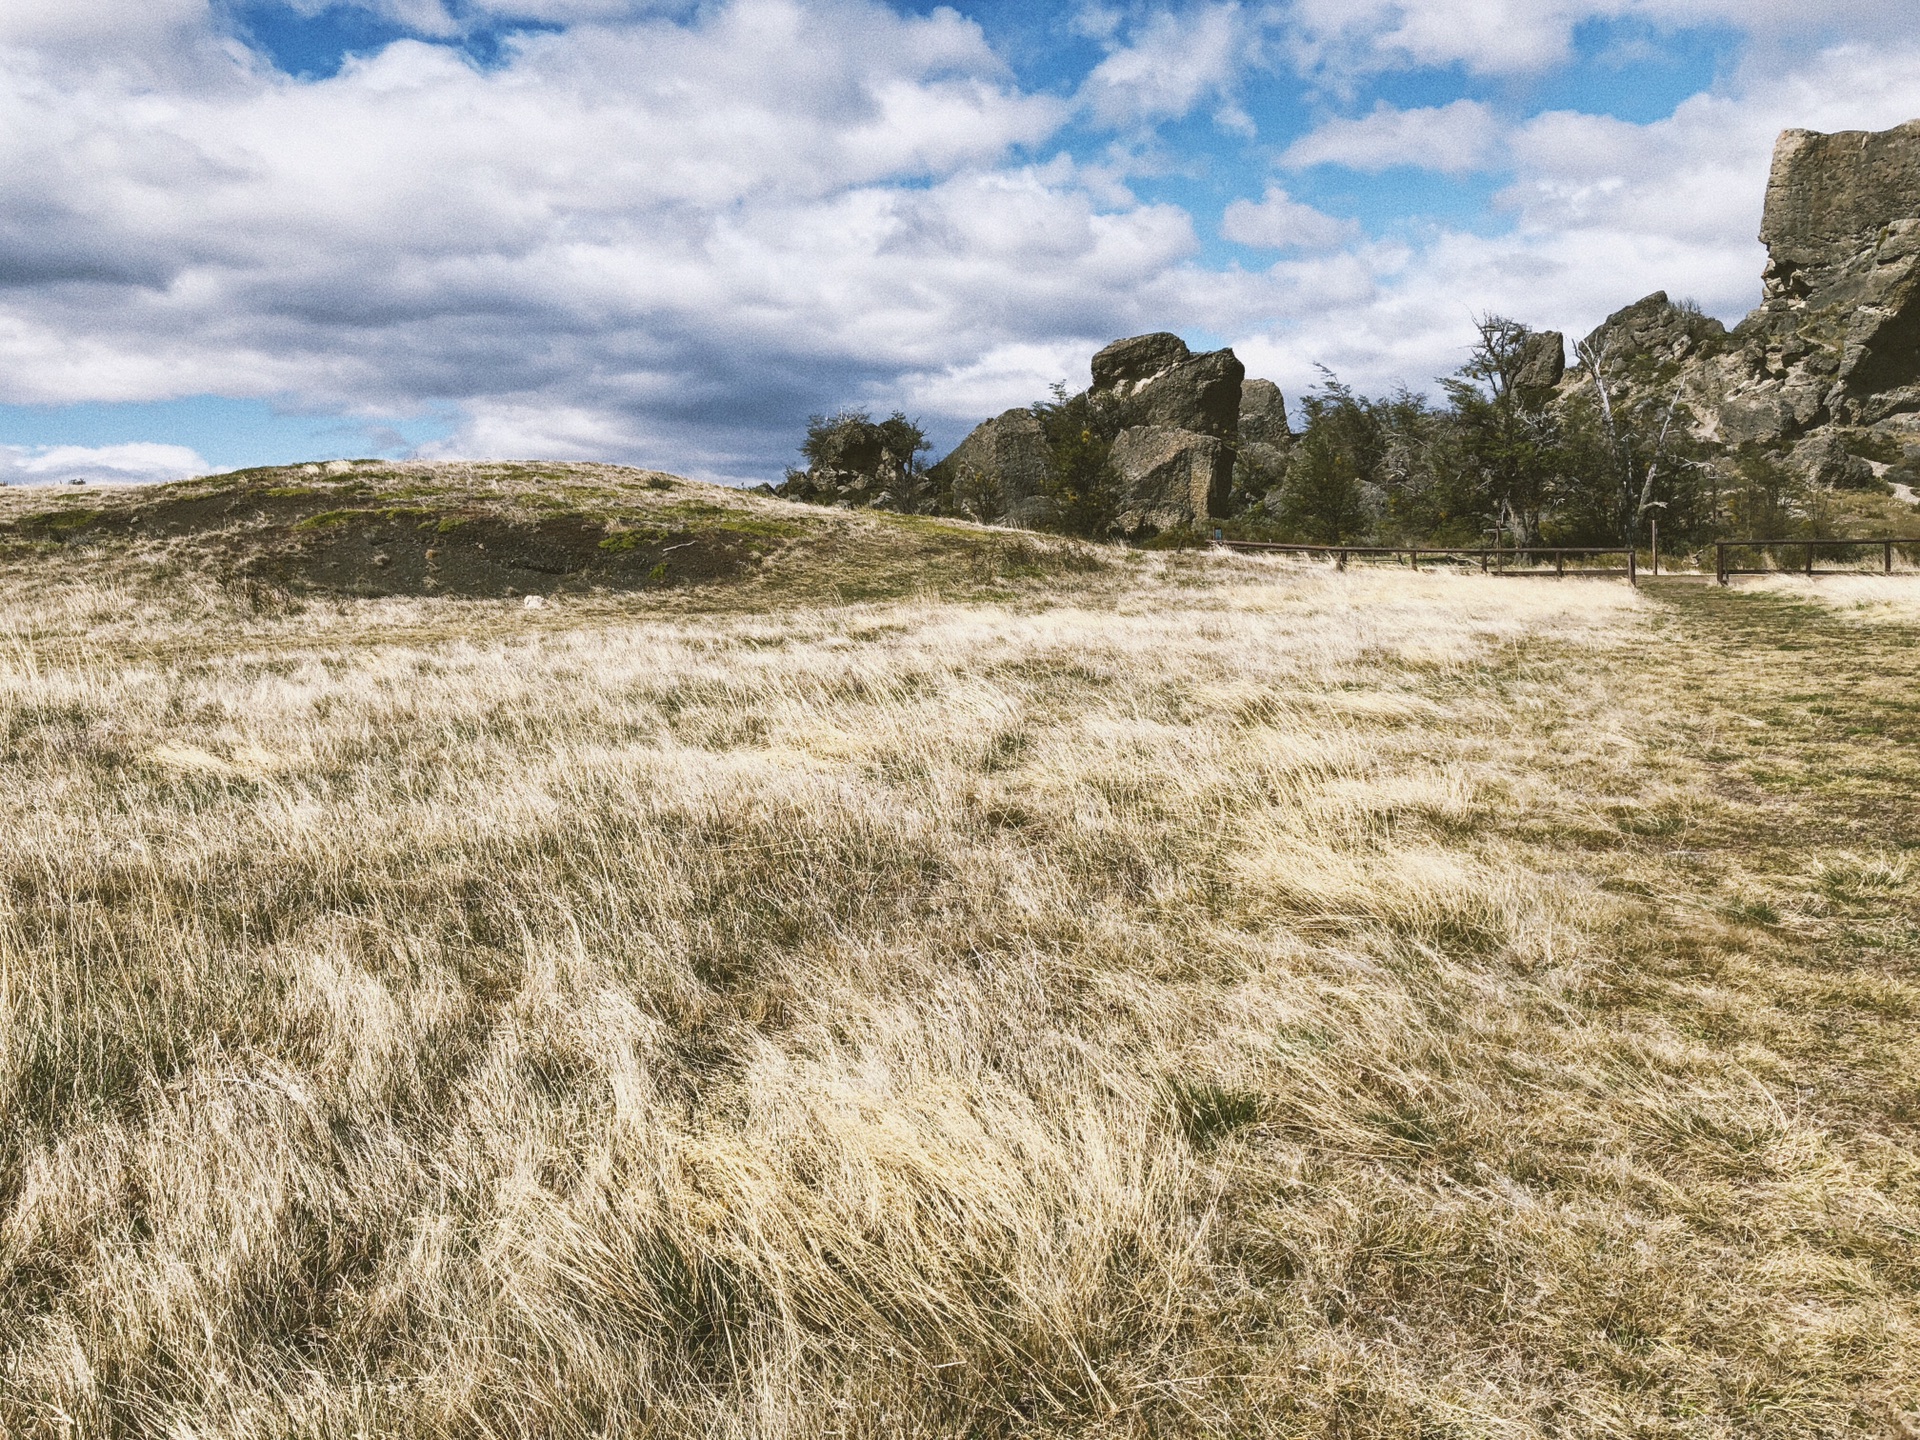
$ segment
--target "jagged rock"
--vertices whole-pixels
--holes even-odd
[[[1884,491],[1885,487],[1871,464],[1850,451],[1841,437],[1829,431],[1803,439],[1793,450],[1790,463],[1810,482],[1826,488],[1876,491]]]
[[[1277,385],[1266,379],[1245,380],[1241,388],[1237,424],[1237,439],[1243,447],[1254,444],[1284,448],[1290,445],[1292,436],[1282,393]]]
[[[1920,414],[1920,120],[1882,132],[1784,132],[1776,146],[1760,237],[1768,248],[1763,303],[1733,332],[1746,364],[1721,406],[1720,427],[1727,436],[1777,444],[1829,424],[1870,425],[1893,421],[1911,426]]]
[[[1777,140],[1766,196],[1760,239],[1768,246],[1769,260],[1764,276],[1766,300],[1814,302],[1857,277],[1860,260],[1876,249],[1886,226],[1920,216],[1920,120],[1885,131],[1824,134],[1801,129],[1787,130]]]
[[[1031,526],[1044,518],[1048,455],[1043,428],[1031,409],[1011,409],[977,426],[950,455],[931,468],[930,477],[952,499],[953,509],[971,519]]]
[[[1232,481],[1235,448],[1217,436],[1160,426],[1133,426],[1121,431],[1111,447],[1111,461],[1121,480],[1121,500],[1116,527],[1126,534],[1141,534],[1191,526],[1224,512]]]
[[[1233,469],[1233,488],[1239,508],[1258,503],[1276,491],[1283,481],[1293,442],[1282,393],[1272,381],[1257,379],[1243,383],[1238,423],[1239,442]]]
[[[1600,357],[1605,365],[1617,365],[1640,357],[1657,363],[1679,361],[1715,350],[1726,337],[1726,327],[1719,321],[1700,312],[1697,308],[1673,304],[1662,290],[1614,313],[1581,342],[1581,356]]]
[[[1566,372],[1565,342],[1562,332],[1540,331],[1528,335],[1521,352],[1520,362],[1513,381],[1515,388],[1524,391],[1547,392],[1559,386]]]
[[[1116,341],[1096,354],[1092,362],[1092,393],[1112,395],[1129,402],[1129,418],[1139,425],[1163,427],[1210,435],[1231,443],[1236,439],[1244,367],[1230,349],[1194,354],[1178,336],[1162,332]]]
[[[1110,391],[1125,396],[1165,374],[1175,366],[1192,358],[1192,352],[1180,337],[1168,332],[1157,332],[1114,341],[1095,354],[1091,362],[1093,391]]]

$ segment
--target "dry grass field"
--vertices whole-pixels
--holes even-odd
[[[1920,581],[1843,581],[1868,598],[1817,602],[1780,581],[1721,590],[1322,569],[1226,556],[1124,553],[722,496],[692,520],[681,494],[680,531],[731,524],[727,567],[526,594],[479,567],[470,594],[327,594],[285,516],[283,586],[244,563],[244,525],[210,548],[100,500],[62,534],[38,518],[73,498],[8,499],[0,589],[0,1432],[11,1437],[928,1436],[1920,1436],[1920,868]]]

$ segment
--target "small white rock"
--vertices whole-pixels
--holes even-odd
[[[530,610],[546,608],[548,602],[542,596],[530,594],[523,599],[523,607]]]

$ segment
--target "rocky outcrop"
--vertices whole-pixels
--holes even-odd
[[[1920,441],[1920,120],[1881,133],[1786,131],[1776,145],[1760,236],[1768,251],[1761,305],[1727,336],[1702,317],[1681,315],[1654,296],[1610,319],[1595,336],[1612,341],[1621,360],[1639,353],[1679,365],[1676,383],[1702,438],[1734,449],[1749,444],[1781,457],[1813,483],[1854,487],[1876,484],[1869,466],[1849,452],[1867,427],[1882,434],[1876,448]]]
[[[1243,398],[1244,367],[1230,349],[1195,354],[1178,336],[1162,332],[1115,341],[1093,356],[1091,397],[1118,403],[1128,424],[1113,444],[1110,458],[1121,482],[1117,525],[1124,533],[1140,534],[1191,526],[1227,512]]]
[[[1258,502],[1278,490],[1283,481],[1294,443],[1281,391],[1272,381],[1257,379],[1243,383],[1238,421],[1238,442],[1233,474],[1234,504],[1240,508]]]
[[[1190,526],[1208,517],[1224,515],[1233,475],[1235,448],[1219,437],[1162,426],[1135,426],[1122,430],[1111,446],[1111,460],[1123,483],[1116,528],[1127,534],[1151,533]]]
[[[1243,365],[1230,349],[1195,354],[1176,334],[1160,332],[1115,341],[1091,358],[1092,383],[1086,396],[1087,423],[1100,434],[1115,436],[1106,456],[1118,481],[1115,530],[1132,537],[1192,526],[1227,514],[1238,456],[1251,456],[1263,477],[1283,475],[1292,439],[1281,392],[1270,381],[1245,382]],[[954,451],[925,473],[926,504],[967,518],[1023,526],[1059,523],[1048,494],[1053,461],[1044,414],[1055,413],[1044,407],[1010,410],[975,427]],[[845,503],[853,484],[835,472],[829,503]]]
[[[1728,334],[1723,323],[1702,313],[1696,306],[1672,303],[1662,290],[1614,313],[1580,343],[1581,357],[1595,356],[1620,364],[1636,360],[1658,366],[1716,352]]]
[[[1011,409],[977,426],[950,455],[931,468],[930,478],[950,500],[953,510],[966,518],[1029,527],[1045,521],[1048,454],[1043,425],[1030,409]]]
[[[1814,422],[1869,425],[1920,411],[1920,120],[1881,133],[1785,131],[1776,147],[1760,237],[1769,249],[1763,303],[1739,328],[1761,371],[1758,381],[1817,394],[1817,409],[1804,400],[1788,409],[1795,418],[1812,408]]]
[[[1283,395],[1278,386],[1269,380],[1255,379],[1242,383],[1237,420],[1237,438],[1240,445],[1259,444],[1283,448],[1290,446],[1292,438]]]
[[[784,498],[845,508],[866,507],[924,514],[939,509],[940,495],[914,457],[926,444],[918,428],[899,414],[876,424],[863,412],[844,412],[830,422],[816,421],[808,442],[809,469],[791,470],[774,493]]]
[[[1560,331],[1541,331],[1530,334],[1524,343],[1513,383],[1517,390],[1541,393],[1550,392],[1560,384],[1566,372],[1565,339]]]
[[[1232,444],[1236,439],[1245,368],[1230,349],[1194,354],[1175,334],[1157,333],[1114,342],[1092,357],[1093,396],[1110,396],[1127,401],[1129,416],[1136,424],[1182,430],[1213,436]]]
[[[1651,402],[1663,413],[1677,395],[1698,439],[1731,452],[1750,445],[1785,462],[1812,484],[1869,489],[1882,483],[1862,453],[1894,457],[1920,447],[1920,120],[1881,133],[1786,131],[1776,145],[1760,236],[1768,251],[1761,304],[1731,332],[1693,307],[1656,293],[1614,314],[1576,346],[1576,368],[1559,381],[1561,394],[1592,385],[1591,365],[1598,362],[1617,406]]]

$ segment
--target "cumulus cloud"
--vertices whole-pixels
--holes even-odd
[[[1452,174],[1469,173],[1498,164],[1504,128],[1489,106],[1466,98],[1441,107],[1400,109],[1379,101],[1371,113],[1359,118],[1329,120],[1292,143],[1283,154],[1282,163],[1294,169],[1330,163],[1373,174],[1397,166],[1411,166]]]
[[[1066,102],[1020,91],[975,26],[948,10],[913,19],[874,4],[736,0],[683,23],[667,17],[522,39],[507,65],[482,73],[442,46],[402,41],[322,82],[300,82],[233,60],[221,84],[156,93],[115,73],[51,76],[42,63],[0,63],[0,402],[132,401],[195,393],[297,397],[306,405],[369,414],[453,402],[473,417],[458,443],[526,453],[536,446],[662,456],[717,474],[760,474],[807,410],[862,396],[894,375],[1050,328],[1098,336],[1127,321],[1155,277],[1197,246],[1185,213],[1166,207],[1101,208],[1066,166],[1033,166],[1016,158],[1064,122]]]
[[[1318,250],[1332,249],[1358,238],[1361,230],[1357,222],[1332,217],[1309,205],[1293,200],[1284,189],[1270,185],[1259,203],[1243,198],[1230,203],[1222,214],[1221,236],[1235,243],[1256,248]]]
[[[1825,0],[1812,6],[1801,0],[1293,0],[1280,12],[1297,62],[1307,71],[1334,75],[1398,69],[1460,67],[1481,75],[1541,74],[1568,59],[1578,27],[1593,21],[1636,20],[1660,29],[1707,25],[1732,26],[1753,37],[1761,46],[1794,44],[1796,51],[1819,35],[1880,33],[1896,39],[1911,33],[1911,0]]]
[[[1181,117],[1210,99],[1222,102],[1221,117],[1231,128],[1245,129],[1248,123],[1231,99],[1254,34],[1235,3],[1196,6],[1186,11],[1156,11],[1127,44],[1117,46],[1086,78],[1079,96],[1097,122],[1118,127]],[[1114,18],[1104,11],[1082,11],[1081,25],[1115,34]]]
[[[33,484],[62,483],[74,479],[113,483],[147,483],[185,478],[206,473],[209,465],[194,451],[182,446],[154,443],[132,443],[98,447],[63,446],[25,447],[0,445],[0,484]]]

